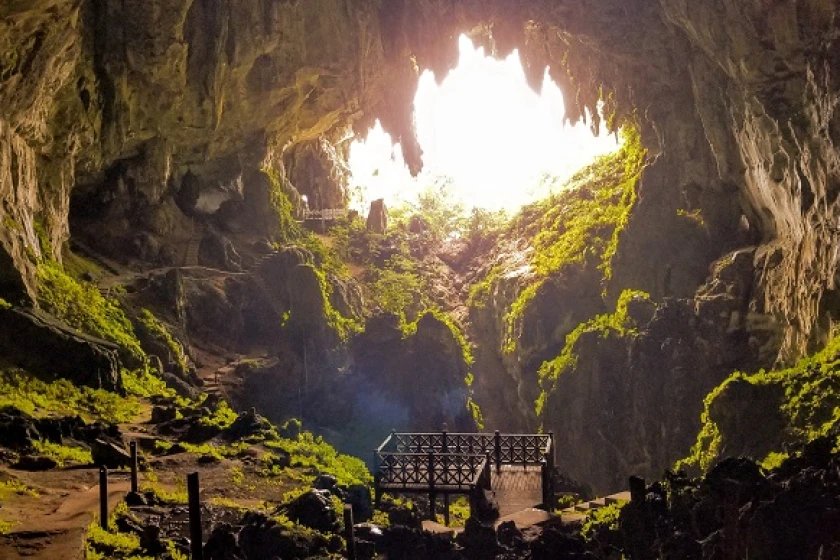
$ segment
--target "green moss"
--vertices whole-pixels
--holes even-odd
[[[297,438],[291,439],[281,437],[275,441],[270,441],[265,444],[268,448],[282,449],[290,454],[292,467],[305,473],[304,481],[312,482],[317,475],[323,473],[330,474],[336,477],[340,485],[364,484],[369,485],[372,481],[372,477],[363,461],[355,457],[340,454],[319,436],[315,436],[311,433],[304,431],[299,434]]]
[[[419,275],[414,270],[414,266],[405,266],[411,261],[391,258],[383,269],[372,269],[371,276],[375,277],[371,284],[370,293],[373,306],[386,312],[394,314],[400,317],[402,323],[406,323],[407,311],[419,305],[424,283]],[[397,263],[405,261],[402,265]]]
[[[779,467],[791,456],[787,453],[770,452],[761,462],[761,466],[763,470],[770,471],[774,470]]]
[[[544,362],[539,369],[538,374],[542,391],[535,404],[536,412],[538,416],[543,412],[547,397],[553,391],[557,380],[563,372],[574,369],[577,365],[576,345],[580,337],[586,333],[600,333],[603,338],[612,335],[621,337],[635,335],[637,330],[628,321],[627,306],[634,298],[650,299],[649,293],[633,290],[625,290],[618,299],[615,312],[608,314],[599,315],[588,321],[579,325],[570,333],[566,336],[564,348],[560,354],[552,360]]]
[[[595,259],[606,281],[612,277],[611,263],[618,246],[620,235],[625,228],[636,201],[636,186],[644,166],[645,154],[637,129],[633,125],[623,128],[624,143],[619,151],[601,158],[574,176],[562,193],[526,207],[513,219],[508,234],[532,240],[533,252],[530,263],[534,277],[533,282],[520,293],[506,314],[506,337],[503,348],[506,353],[514,352],[516,346],[515,325],[523,316],[544,282],[570,265]],[[499,276],[497,271],[471,288],[471,302],[475,304],[492,289],[490,284]]]
[[[288,180],[275,170],[270,168],[263,168],[263,172],[267,177],[269,181],[270,187],[269,193],[271,205],[277,220],[277,231],[278,241],[283,242],[288,242],[301,239],[303,232],[300,226],[294,218],[294,207],[285,189]]]
[[[470,287],[469,295],[467,301],[467,306],[475,308],[483,308],[486,304],[494,284],[498,279],[502,272],[502,267],[498,265],[492,267],[484,277]]]
[[[189,365],[186,363],[184,350],[181,344],[177,342],[161,321],[158,320],[149,310],[144,308],[138,316],[138,320],[142,329],[143,329],[155,340],[166,348],[169,353],[169,360],[176,363],[180,374],[185,375],[189,372]]]
[[[128,395],[145,398],[156,397],[175,397],[176,393],[173,389],[169,388],[164,381],[148,369],[139,369],[137,370],[123,370],[121,371],[123,385]]]
[[[184,448],[186,452],[198,456],[210,456],[220,460],[226,458],[230,458],[238,456],[244,451],[249,448],[249,444],[242,442],[226,445],[219,445],[210,443],[200,444],[190,444],[182,441],[179,445]]]
[[[19,231],[22,229],[19,223],[10,216],[6,215],[3,219],[3,224],[6,229],[12,231]]]
[[[621,511],[626,502],[618,502],[595,510],[588,515],[581,529],[581,534],[586,541],[592,541],[594,540],[605,541],[604,533],[617,533],[619,529],[619,519]]]
[[[483,413],[479,405],[474,401],[472,397],[469,397],[467,401],[467,408],[476,426],[479,431],[484,429],[485,425]]]
[[[705,397],[701,420],[702,426],[689,457],[680,462],[679,466],[688,465],[697,466],[705,470],[712,466],[719,456],[723,440],[726,436],[712,414],[716,401],[724,397],[729,387],[737,383],[746,383],[759,386],[778,386],[784,396],[779,406],[786,425],[780,440],[789,444],[803,444],[833,433],[840,423],[840,335],[830,341],[822,351],[802,359],[792,367],[773,371],[762,370],[756,373],[735,372]],[[764,460],[768,464],[777,463],[785,449],[770,450]]]
[[[36,498],[39,497],[38,491],[28,486],[16,478],[13,478],[0,483],[0,500],[6,501],[9,495],[14,494],[21,496],[27,496]]]
[[[64,272],[79,282],[84,282],[85,275],[91,275],[96,278],[106,276],[107,272],[100,265],[93,261],[85,258],[65,248],[62,257],[62,261]]]
[[[36,441],[32,444],[38,454],[51,458],[61,467],[71,464],[85,465],[92,464],[93,460],[89,450],[79,447],[58,444],[46,441]]]
[[[38,302],[45,309],[72,327],[90,335],[96,336],[115,343],[137,360],[142,361],[145,356],[136,337],[131,323],[116,301],[104,298],[93,285],[81,284],[65,273],[59,264],[54,262],[44,262],[38,268]]]
[[[140,405],[136,398],[126,397],[100,389],[78,386],[65,379],[45,381],[20,370],[0,370],[0,406],[13,406],[31,415],[38,417],[53,415],[70,416],[79,415],[89,419],[101,419],[114,423],[132,422],[140,412]]]
[[[323,270],[317,268],[313,268],[319,282],[323,299],[325,316],[327,324],[335,331],[341,341],[347,342],[353,334],[363,331],[363,325],[358,319],[343,316],[339,311],[334,308],[330,300],[332,293],[332,285],[327,279],[326,275]]]
[[[41,221],[37,220],[34,223],[34,229],[39,242],[41,253],[47,261],[52,259],[53,251],[52,243],[44,225]]]
[[[230,407],[226,401],[222,401],[214,409],[210,417],[203,416],[199,421],[202,425],[211,426],[215,426],[222,429],[225,429],[231,426],[238,416],[236,412],[232,409]]]
[[[125,560],[152,560],[153,557],[142,555],[140,537],[134,533],[124,533],[116,531],[116,518],[124,516],[130,517],[137,523],[137,519],[130,514],[125,502],[120,502],[109,518],[108,525],[108,530],[103,529],[98,520],[94,520],[88,527],[85,537],[85,560],[94,560],[116,559]]]
[[[12,307],[12,305],[4,299],[0,297],[0,309],[8,309]]]

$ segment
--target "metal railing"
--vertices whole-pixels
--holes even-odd
[[[485,455],[440,453],[384,453],[379,456],[377,484],[381,489],[424,490],[444,490],[469,492],[474,486],[490,489],[490,478],[489,461]]]
[[[546,461],[548,456],[553,454],[552,444],[553,434],[503,434],[496,432],[492,434],[478,433],[450,433],[446,431],[434,433],[402,433],[392,432],[376,452],[379,459],[386,453],[397,453],[420,454],[428,453],[471,454],[489,455],[498,470],[503,465],[520,465],[524,466],[539,465]]]
[[[341,208],[336,208],[332,209],[308,209],[304,210],[302,218],[304,220],[337,220],[346,217],[348,212],[347,209]]]
[[[376,498],[377,504],[383,491],[429,492],[430,502],[434,503],[436,493],[442,492],[448,505],[448,493],[471,493],[474,488],[491,489],[491,469],[494,465],[498,473],[504,465],[521,466],[524,470],[537,465],[541,470],[543,504],[550,509],[553,502],[553,486],[551,473],[554,467],[553,433],[543,434],[459,433],[441,432],[433,433],[404,433],[392,432],[374,452],[375,467],[374,471]],[[474,504],[471,498],[470,504],[471,510]]]

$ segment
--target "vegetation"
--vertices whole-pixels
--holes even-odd
[[[21,496],[27,496],[36,498],[39,497],[38,491],[28,486],[16,478],[11,478],[0,483],[0,500],[6,500],[10,494],[15,494]]]
[[[45,381],[23,371],[15,369],[0,370],[0,407],[11,406],[35,417],[54,415],[67,416],[80,415],[88,419],[102,419],[108,422],[119,423],[134,421],[140,411],[140,405],[136,398],[126,398],[106,390],[77,386],[65,379]]]
[[[650,299],[649,294],[640,291],[630,290],[625,290],[618,299],[615,312],[610,314],[603,314],[581,324],[565,337],[565,345],[562,351],[555,359],[543,363],[538,372],[542,391],[536,403],[536,411],[538,416],[542,414],[548,395],[553,391],[555,382],[562,373],[576,367],[577,363],[576,346],[579,339],[584,333],[599,333],[602,338],[612,335],[622,337],[636,334],[635,326],[629,320],[627,309],[629,303],[636,298]]]
[[[470,516],[470,509],[469,498],[461,496],[451,502],[449,506],[450,526],[460,527],[465,526],[467,520]]]
[[[138,315],[138,321],[141,327],[148,335],[166,348],[169,354],[166,358],[177,365],[178,373],[184,375],[189,371],[189,367],[186,362],[184,350],[181,344],[177,342],[161,321],[156,318],[150,310],[143,308]]]
[[[45,309],[72,327],[90,335],[114,342],[137,360],[142,361],[145,355],[136,337],[131,323],[116,301],[103,297],[95,286],[87,284],[81,284],[65,273],[58,263],[50,261],[39,264],[38,273],[39,288],[38,302]]]
[[[340,454],[331,446],[320,437],[304,431],[299,434],[297,438],[293,439],[281,437],[275,441],[268,441],[264,444],[270,448],[282,449],[291,455],[291,467],[305,471],[303,481],[310,483],[320,474],[327,473],[335,476],[340,485],[364,484],[369,485],[373,479],[363,461],[355,457]]]
[[[130,370],[122,370],[121,374],[124,389],[128,395],[138,397],[149,398],[157,396],[166,397],[176,397],[176,392],[167,386],[164,381],[153,373],[153,370],[147,369]]]
[[[4,299],[2,298],[0,298],[0,309],[8,309],[12,307],[11,304]]]
[[[93,462],[90,450],[79,447],[59,444],[47,441],[39,441],[37,440],[32,442],[34,447],[39,454],[52,459],[61,467],[71,464],[87,465]]]
[[[98,519],[93,520],[88,527],[85,538],[85,560],[121,559],[126,560],[152,560],[150,556],[142,555],[142,551],[139,536],[133,533],[116,532],[116,519],[121,516],[131,516],[125,502],[120,502],[111,515],[108,522],[109,529],[105,530],[101,527]]]
[[[270,187],[269,191],[270,203],[277,220],[277,230],[278,241],[282,243],[294,241],[298,239],[302,236],[302,231],[295,218],[294,206],[289,198],[286,188],[288,181],[284,176],[272,168],[267,167],[262,170],[268,179]]]
[[[601,271],[605,280],[609,280],[612,274],[611,263],[617,249],[619,237],[628,222],[630,213],[636,202],[636,185],[643,169],[646,152],[642,147],[638,131],[633,125],[623,128],[624,141],[620,150],[613,154],[602,157],[573,177],[563,191],[544,200],[525,207],[513,218],[503,237],[530,239],[533,251],[529,259],[533,279],[511,305],[505,318],[506,328],[504,350],[510,354],[516,349],[517,325],[544,283],[570,265],[592,263]],[[474,307],[482,307],[503,270],[497,266],[470,289],[469,304]]]
[[[690,454],[679,466],[697,466],[704,470],[712,466],[719,456],[726,435],[713,416],[713,409],[718,400],[725,398],[727,390],[737,384],[744,383],[760,387],[778,387],[783,399],[778,405],[786,424],[785,441],[778,442],[780,447],[785,443],[806,443],[821,437],[837,434],[840,429],[840,335],[831,340],[823,350],[811,356],[802,359],[792,367],[774,371],[762,370],[756,373],[735,372],[705,398],[703,412],[701,416],[702,428]],[[767,455],[762,462],[767,469],[777,465],[784,459],[784,449],[766,449]],[[840,447],[840,438],[836,443]]]
[[[627,504],[624,502],[617,502],[595,510],[588,515],[581,529],[581,534],[586,541],[593,541],[606,542],[611,539],[605,534],[610,533],[617,534],[619,527],[619,518],[622,507]]]

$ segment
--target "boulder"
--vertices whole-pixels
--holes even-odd
[[[171,421],[176,419],[177,415],[177,409],[173,406],[155,406],[152,408],[151,419],[151,424],[160,424]]]
[[[122,392],[120,369],[119,347],[104,340],[85,335],[68,327],[53,317],[39,310],[25,310],[17,308],[5,308],[0,305],[0,353],[10,362],[34,374],[67,378],[76,384]]]
[[[94,464],[100,466],[104,466],[110,468],[118,468],[131,466],[131,456],[124,448],[113,443],[102,439],[96,439],[91,446],[91,452]]]
[[[14,407],[6,406],[0,412],[0,446],[16,450],[25,450],[31,448],[33,440],[41,439],[41,435],[36,428],[33,419],[25,413]]]
[[[457,540],[460,545],[464,547],[466,555],[471,559],[482,560],[484,559],[491,560],[495,558],[498,547],[496,532],[491,524],[483,524],[475,518],[472,517],[467,520],[463,533],[459,534]]]
[[[241,262],[241,258],[230,240],[226,237],[214,231],[209,231],[202,239],[200,244],[198,258],[200,265],[221,270],[237,272],[242,270]]]
[[[499,505],[491,491],[487,491],[479,487],[476,487],[471,490],[470,499],[473,506],[473,516],[479,521],[483,523],[492,523],[499,518]]]
[[[345,492],[345,501],[352,506],[354,522],[365,522],[372,519],[374,511],[373,505],[369,488],[363,485],[351,485]]]
[[[18,461],[12,465],[12,468],[20,470],[33,472],[50,470],[56,468],[58,465],[56,461],[48,457],[37,455],[25,455],[20,457]]]
[[[317,555],[324,556],[328,542],[324,537],[319,535],[307,535],[300,531],[290,531],[265,515],[257,512],[247,512],[243,519],[243,527],[239,534],[238,544],[246,560],[265,560],[278,559],[289,560],[309,558]]]
[[[367,219],[366,226],[367,230],[373,232],[373,233],[384,234],[387,229],[388,223],[388,212],[383,199],[379,199],[371,202],[369,213]]]
[[[338,516],[332,505],[329,491],[313,489],[303,494],[290,503],[287,507],[287,515],[291,520],[321,532],[330,532],[336,530],[338,523]]]
[[[244,556],[237,542],[237,532],[230,524],[222,523],[214,528],[203,548],[203,555],[206,560],[243,560]]]

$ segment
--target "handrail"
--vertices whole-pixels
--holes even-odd
[[[488,459],[486,455],[475,454],[395,453],[385,453],[380,456],[381,461],[378,466],[378,485],[383,486],[396,486],[421,485],[442,488],[447,487],[470,488],[478,485],[489,487]]]
[[[334,208],[330,209],[307,209],[303,211],[303,220],[313,220],[317,219],[334,220],[342,218],[346,216],[348,212],[346,208]]]
[[[381,453],[383,449],[391,440],[395,434],[393,431],[376,450],[375,452],[377,453]]]
[[[418,433],[406,433],[392,432],[377,450],[380,454],[390,446],[395,452],[424,453],[492,453],[498,466],[509,464],[537,465],[545,461],[547,456],[551,451],[551,434],[539,434],[463,433],[436,432]]]

